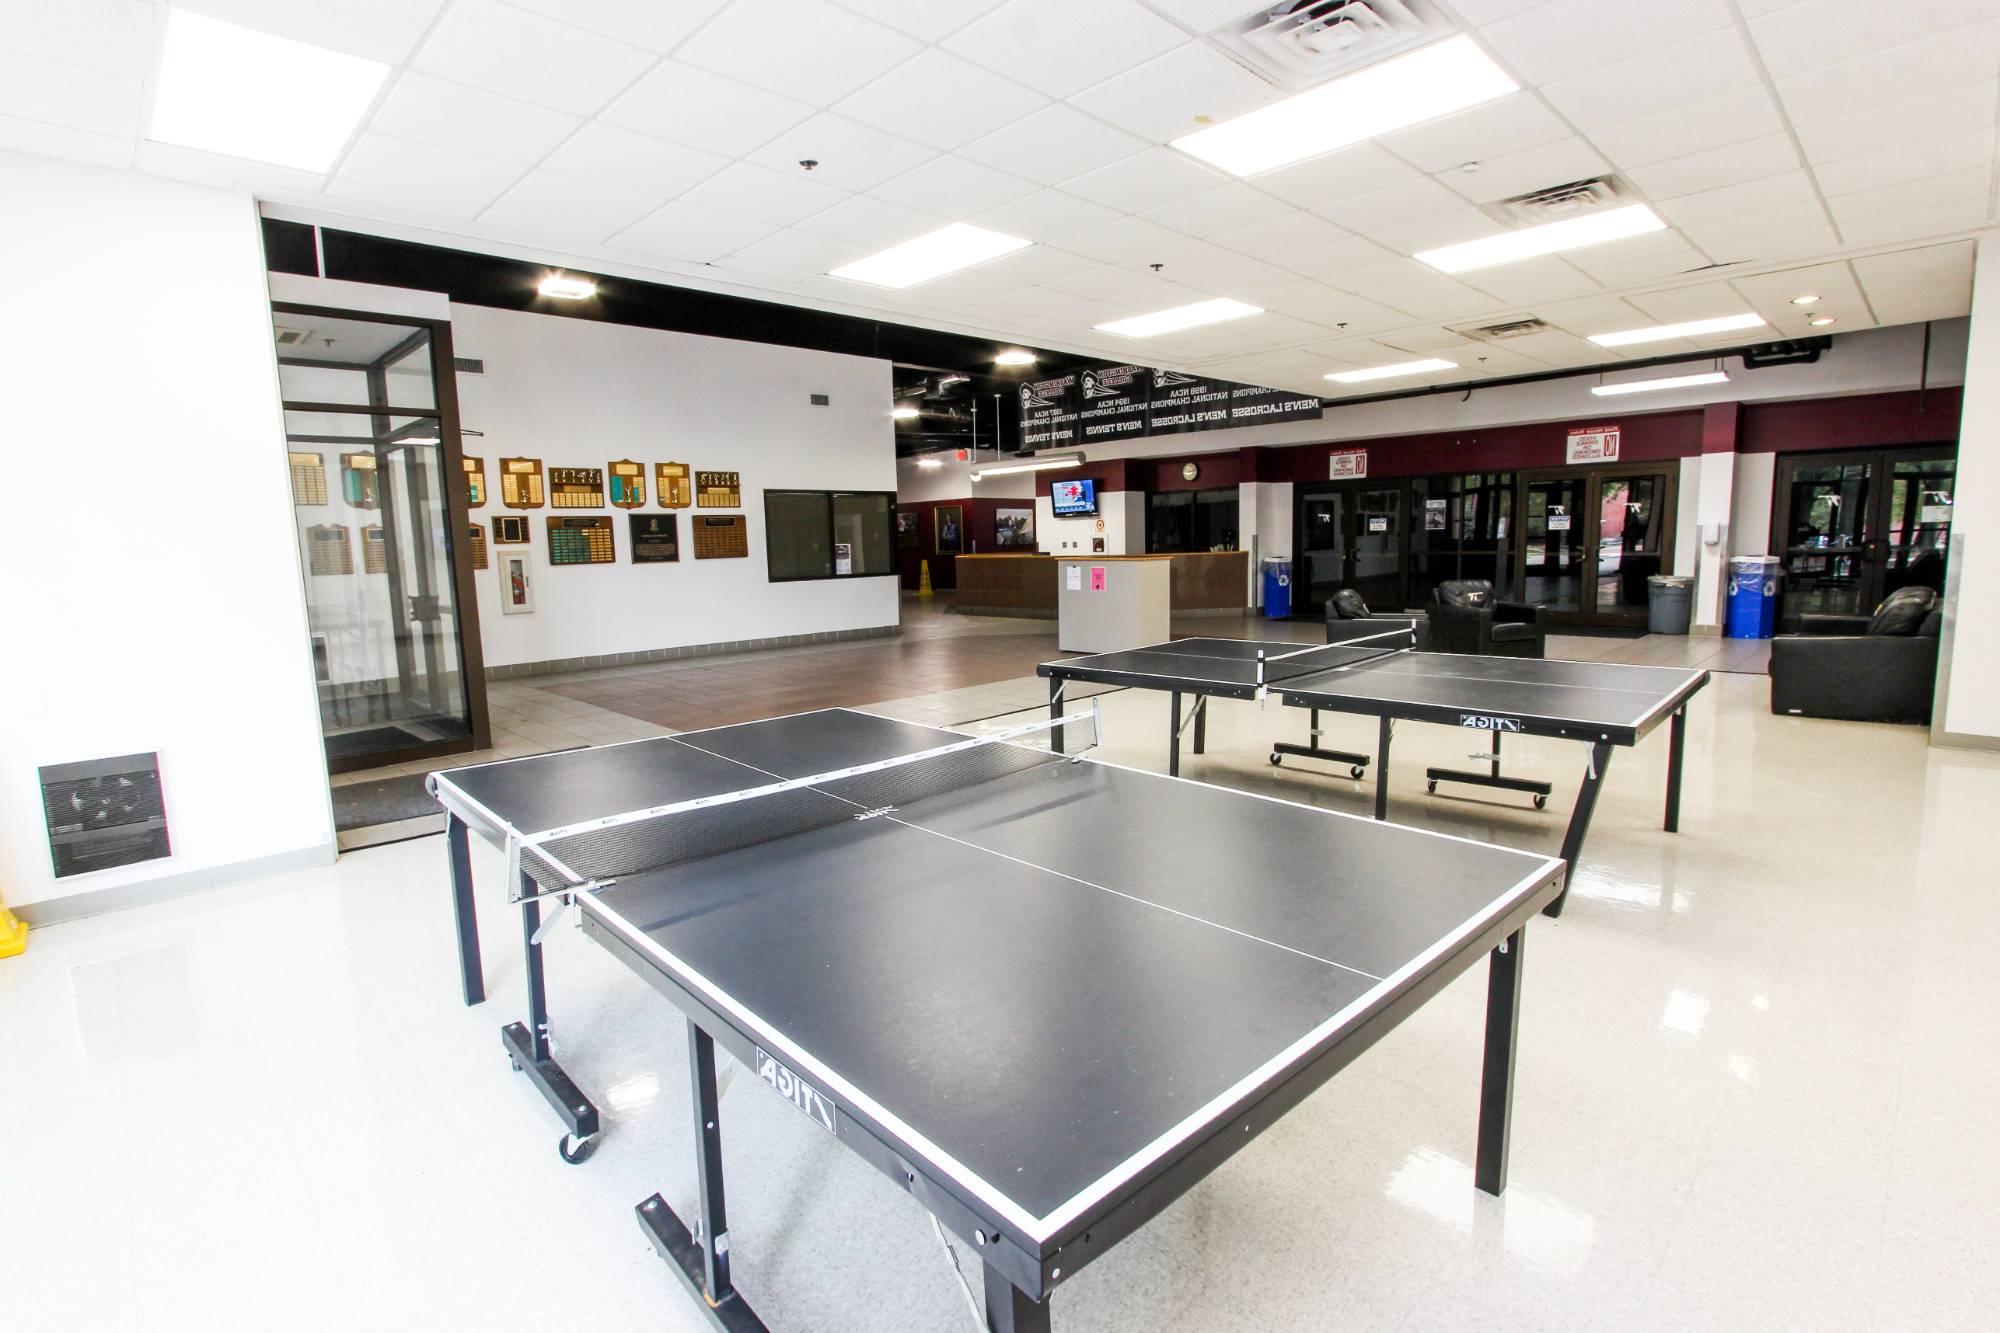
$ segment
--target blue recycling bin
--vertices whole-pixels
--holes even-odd
[[[1729,563],[1729,580],[1727,594],[1726,631],[1727,637],[1743,639],[1768,639],[1774,635],[1781,560],[1777,556],[1733,557]]]
[[[1289,560],[1265,559],[1262,563],[1264,615],[1270,619],[1288,619],[1291,612],[1291,582],[1292,566]]]

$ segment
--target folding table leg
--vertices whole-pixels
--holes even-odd
[[[1564,889],[1544,910],[1545,914],[1555,918],[1561,915],[1570,885],[1577,871],[1581,852],[1613,750],[1609,741],[1592,743],[1589,764],[1566,831],[1560,854],[1567,864]]]
[[[1180,752],[1181,691],[1170,691],[1170,740],[1169,775],[1178,777]]]
[[[989,1333],[1049,1333],[1051,1326],[1048,1302],[1034,1302],[991,1265],[983,1265],[986,1320]]]
[[[1685,705],[1672,715],[1670,727],[1670,743],[1664,830],[1670,832],[1678,832],[1682,780],[1686,710]]]
[[[570,1164],[581,1164],[594,1151],[600,1126],[598,1110],[553,1057],[541,943],[535,941],[542,919],[537,887],[524,871],[520,877],[525,982],[528,1002],[528,1024],[512,1023],[502,1028],[503,1046],[515,1068],[526,1075],[566,1125],[568,1131],[558,1145],[560,1155]]]
[[[1197,755],[1205,754],[1205,728],[1208,709],[1209,696],[1197,694],[1194,706],[1195,710],[1193,722],[1193,752]]]
[[[456,815],[446,812],[445,829],[464,1004],[470,1006],[484,1002],[485,992],[466,825]]]
[[[1393,729],[1393,720],[1384,715],[1379,722],[1376,764],[1376,781],[1374,819],[1385,820],[1387,815],[1390,765],[1390,751]]]
[[[1475,1175],[1477,1189],[1496,1196],[1504,1192],[1507,1180],[1519,1004],[1522,976],[1524,928],[1516,931],[1490,954],[1488,995]]]

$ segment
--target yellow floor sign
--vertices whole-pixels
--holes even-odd
[[[18,920],[5,906],[4,901],[0,901],[0,958],[16,955],[25,951],[28,929],[27,924]]]
[[[934,595],[929,568],[928,560],[920,561],[920,582],[918,592],[919,597],[929,597]]]

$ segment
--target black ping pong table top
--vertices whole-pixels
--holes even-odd
[[[1445,984],[1489,953],[1517,979],[1520,929],[1561,887],[1559,860],[1080,759],[1050,764],[574,894],[587,932],[679,1006],[698,1040],[719,1040],[818,1123],[903,1183],[1006,1280],[987,1305],[1028,1302],[994,1327],[1044,1327],[1048,1291],[1180,1193]],[[811,775],[964,740],[964,735],[842,709],[440,773],[432,785],[453,820],[499,842],[617,812]],[[684,1271],[711,1261],[648,1202],[640,1216]],[[510,1053],[547,1062],[538,947],[530,944],[532,1033]],[[1504,1181],[1504,1139],[1489,1145],[1482,1105],[1481,1186],[1496,1191]],[[1505,1053],[1488,1062],[1511,1068],[1511,999]]]

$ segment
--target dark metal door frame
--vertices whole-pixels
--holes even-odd
[[[1627,463],[1521,470],[1515,474],[1514,517],[1513,588],[1525,588],[1526,566],[1526,527],[1528,491],[1534,484],[1563,481],[1581,481],[1584,487],[1582,583],[1577,610],[1546,613],[1551,623],[1614,627],[1643,627],[1649,615],[1644,605],[1627,611],[1602,611],[1597,600],[1598,578],[1597,562],[1601,541],[1601,513],[1604,481],[1652,477],[1661,478],[1661,489],[1657,503],[1663,518],[1659,558],[1662,572],[1672,571],[1678,523],[1678,459],[1671,459],[1648,463]]]
[[[1955,464],[1959,450],[1956,441],[1943,441],[1917,446],[1789,452],[1777,454],[1773,477],[1770,539],[1766,545],[1789,566],[1792,524],[1792,486],[1797,471],[1803,467],[1830,466],[1861,466],[1868,469],[1868,498],[1862,514],[1858,561],[1860,566],[1857,611],[1865,615],[1884,598],[1890,553],[1887,535],[1893,501],[1894,468],[1898,463],[1952,460]],[[1798,616],[1789,613],[1781,591],[1778,618],[1780,629],[1796,629]]]

